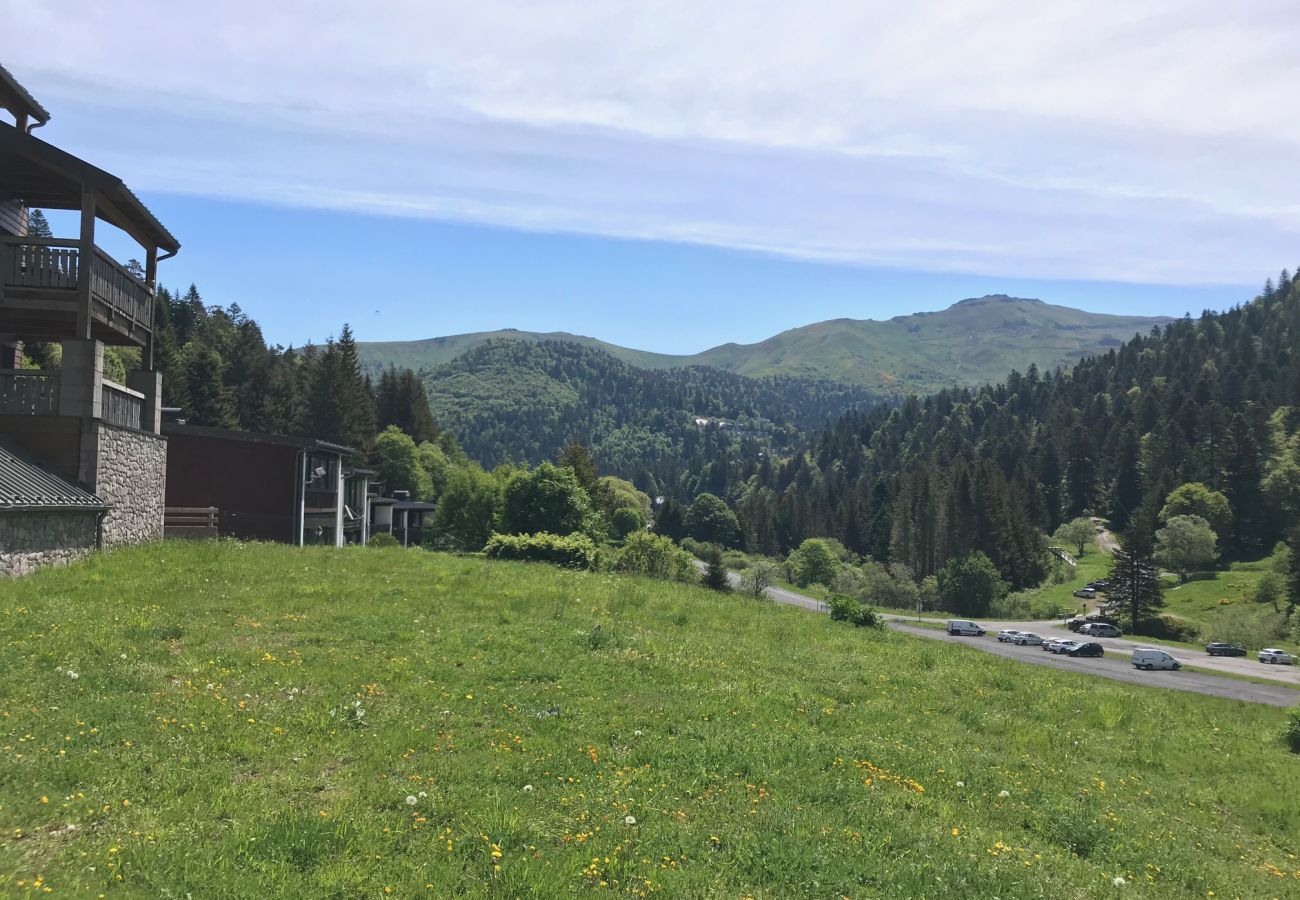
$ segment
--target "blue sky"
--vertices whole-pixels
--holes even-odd
[[[93,160],[131,183],[185,244],[160,270],[165,284],[196,282],[210,303],[239,303],[279,343],[321,340],[349,320],[361,339],[413,338],[501,327],[574,331],[645,349],[686,353],[832,317],[878,318],[943,307],[965,297],[1000,291],[1101,311],[1175,315],[1247,300],[1269,274],[1300,262],[1300,208],[1288,187],[1300,165],[1300,121],[1283,113],[1300,92],[1300,29],[1283,0],[1254,0],[1225,9],[1209,0],[1148,0],[1105,9],[1085,0],[931,0],[915,4],[717,0],[705,13],[688,0],[577,2],[375,0],[372,4],[204,3],[121,0],[110,8],[0,0],[0,32],[61,35],[6,48],[4,62],[55,115],[37,135]]]

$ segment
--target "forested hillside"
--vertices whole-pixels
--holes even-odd
[[[1300,283],[1284,272],[1276,289],[1271,282],[1255,301],[1223,313],[1184,318],[1060,372],[1014,372],[1000,384],[976,389],[950,389],[891,408],[848,413],[807,448],[779,464],[736,458],[731,462],[728,497],[739,513],[749,547],[765,553],[785,552],[808,536],[832,536],[856,552],[905,564],[917,578],[934,573],[947,561],[981,549],[1013,587],[1032,584],[1043,575],[1042,534],[1085,512],[1109,517],[1115,529],[1128,530],[1135,546],[1148,548],[1167,497],[1180,484],[1199,483],[1224,496],[1230,508],[1217,539],[1230,558],[1264,554],[1300,519]]]
[[[483,344],[447,364],[423,373],[433,413],[441,424],[458,435],[468,455],[490,467],[506,461],[535,463],[552,457],[571,440],[590,445],[603,470],[630,478],[653,494],[663,488],[682,494],[725,487],[710,480],[711,463],[728,455],[756,460],[764,453],[785,454],[846,410],[872,405],[879,397],[865,390],[831,382],[787,377],[747,378],[707,367],[655,370],[632,366],[602,351],[572,343],[495,340]]]
[[[446,364],[492,340],[507,340],[525,343],[575,343],[606,352],[624,362],[646,368],[681,368],[701,365],[755,377],[778,375],[826,379],[860,386],[877,393],[898,397],[909,393],[924,394],[955,385],[972,387],[1002,378],[1013,368],[1026,368],[1032,363],[1045,370],[1072,365],[1082,356],[1104,352],[1170,319],[1099,314],[1003,294],[962,300],[944,310],[896,317],[884,321],[842,318],[794,328],[753,344],[726,343],[693,355],[669,355],[625,348],[580,335],[503,330],[410,341],[360,343],[357,348],[365,369],[375,375],[390,365],[420,369]]]

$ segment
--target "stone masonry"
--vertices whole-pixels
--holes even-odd
[[[87,555],[96,548],[99,510],[74,510],[0,511],[0,576],[17,576],[27,574],[42,566],[66,564]]]
[[[95,494],[111,507],[104,521],[104,548],[109,549],[115,546],[158,540],[163,536],[166,472],[166,438],[142,431],[96,422],[91,426],[98,432],[93,488]]]

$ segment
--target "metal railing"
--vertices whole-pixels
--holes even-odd
[[[58,415],[60,400],[60,378],[58,373],[36,370],[26,370],[0,369],[0,414],[15,415]]]
[[[104,379],[101,388],[101,417],[103,421],[116,425],[139,429],[142,425],[145,395]]]

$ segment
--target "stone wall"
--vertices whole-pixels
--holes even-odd
[[[0,576],[26,575],[41,566],[65,564],[88,554],[96,548],[98,510],[42,510],[38,511],[0,511]]]
[[[104,547],[158,540],[163,537],[166,473],[166,439],[160,436],[132,429],[95,422],[92,426],[98,433],[92,489],[97,496],[112,507],[104,522]]]

